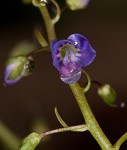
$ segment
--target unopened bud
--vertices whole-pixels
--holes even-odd
[[[116,97],[116,93],[114,89],[108,84],[105,84],[98,88],[98,92],[97,90],[99,96],[101,97],[104,102],[110,106],[115,107],[117,106]]]
[[[6,63],[6,67],[4,75],[4,79],[5,85],[9,85],[14,84],[19,81],[22,77],[27,76],[32,72],[34,67],[34,63],[32,59],[30,57],[28,58],[24,56],[17,56],[19,57],[15,57],[9,58],[7,62]]]
[[[84,9],[88,4],[90,1],[91,0],[66,0],[66,3],[69,8],[69,9],[74,10]]]
[[[34,132],[32,133],[22,140],[18,150],[34,150],[39,143],[40,143],[41,137],[38,133]]]

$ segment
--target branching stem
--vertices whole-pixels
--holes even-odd
[[[83,132],[87,130],[87,126],[84,124],[82,125],[80,125],[67,127],[56,129],[49,131],[41,133],[41,135],[42,137],[53,134],[62,132],[73,131],[80,130],[81,131],[82,129]]]
[[[83,89],[80,87],[78,83],[73,83],[75,84],[71,84],[70,87],[73,93],[76,100],[81,111],[87,126],[89,131],[93,136],[98,143],[102,149],[103,150],[111,150],[112,146],[112,145],[108,139],[105,135],[101,128],[100,127],[94,116],[86,99],[84,93]]]

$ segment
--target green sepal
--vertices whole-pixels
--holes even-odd
[[[19,150],[34,150],[39,143],[40,143],[41,137],[38,133],[34,132],[32,133],[22,140],[20,145],[18,149]]]
[[[8,76],[8,80],[12,80],[17,78],[18,77],[22,74],[23,67],[26,62],[27,62],[27,58],[26,57],[18,56],[20,57],[9,58],[6,63],[6,66],[13,65],[14,65],[14,67],[11,71]]]

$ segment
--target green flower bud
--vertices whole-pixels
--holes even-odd
[[[34,150],[39,143],[40,143],[41,137],[38,133],[34,132],[32,133],[22,140],[18,150]]]
[[[117,106],[116,97],[116,93],[114,89],[108,84],[105,84],[99,87],[97,93],[98,91],[98,94],[102,99],[104,102],[110,106],[115,107]]]
[[[91,0],[66,0],[66,3],[69,8],[69,9],[74,10],[84,9],[88,4],[90,1]]]
[[[22,77],[27,76],[32,72],[34,67],[34,63],[31,57],[28,58],[24,56],[17,56],[19,57],[15,57],[9,58],[7,62],[6,63],[6,67],[4,75],[4,79],[5,85],[10,85],[15,83],[21,79]]]

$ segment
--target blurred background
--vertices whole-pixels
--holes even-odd
[[[37,40],[35,39],[34,32],[35,27],[39,27],[43,33],[45,29],[40,13],[37,8],[35,8],[31,5],[23,5],[21,0],[15,0],[11,1],[7,0],[5,1],[1,1],[0,8],[0,120],[12,131],[19,137],[22,138],[33,131],[36,120],[41,120],[42,125],[46,126],[45,128],[50,130],[61,127],[54,114],[54,107],[57,107],[59,112],[68,125],[76,125],[84,123],[82,116],[75,100],[68,86],[60,80],[57,70],[53,67],[51,55],[47,52],[41,53],[35,56],[35,68],[33,74],[27,78],[23,78],[20,82],[12,86],[3,87],[3,79],[4,65],[10,51],[18,42],[26,40],[35,42],[37,45]],[[127,103],[127,91],[126,93],[127,86],[126,81],[127,83],[127,0],[118,1],[120,0],[91,0],[89,6],[83,10],[74,12],[67,10],[63,13],[60,20],[56,25],[56,31],[58,39],[66,38],[73,33],[81,33],[87,37],[96,51],[97,52],[97,56],[94,62],[85,69],[90,75],[93,80],[111,84],[115,89],[117,93],[117,99],[126,103]],[[100,125],[112,143],[115,143],[118,138],[127,131],[127,108],[111,108],[103,103],[96,93],[97,87],[93,85],[89,92],[86,95],[90,105]],[[46,150],[59,150],[70,149],[77,150],[81,149],[92,150],[100,150],[99,146],[88,132],[82,133],[67,132],[50,136],[50,138],[40,144],[36,149],[39,150],[43,149]],[[86,82],[86,78],[83,75],[80,81],[81,85]],[[120,150],[127,150],[127,141],[122,146]],[[2,142],[0,142],[0,150],[7,150],[4,146]],[[61,7],[64,2],[61,0]]]

